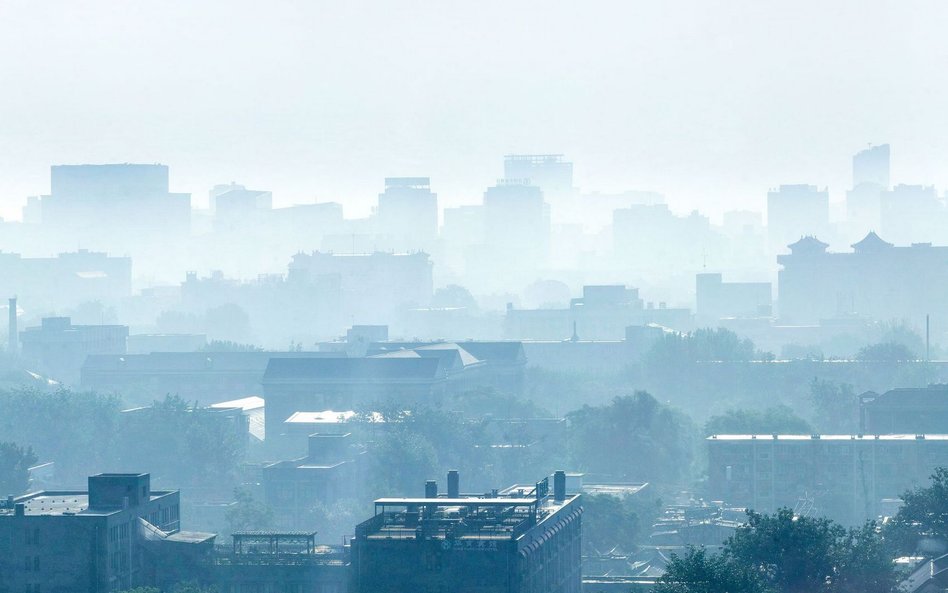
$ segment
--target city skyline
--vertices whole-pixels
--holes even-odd
[[[576,164],[576,185],[591,191],[649,190],[663,192],[677,211],[755,209],[768,189],[780,184],[807,183],[830,188],[832,201],[840,202],[849,183],[848,157],[871,143],[893,144],[893,182],[948,185],[948,175],[940,165],[948,154],[948,140],[936,132],[947,121],[939,100],[947,89],[929,75],[948,53],[942,34],[948,13],[940,3],[918,3],[916,11],[894,3],[795,4],[790,8],[741,2],[713,8],[694,1],[662,5],[596,3],[582,7],[487,3],[474,14],[447,6],[325,6],[288,2],[259,7],[245,3],[191,5],[141,2],[115,10],[104,1],[83,5],[10,3],[0,8],[0,77],[17,92],[0,96],[0,214],[12,220],[27,196],[43,193],[50,163],[163,162],[176,171],[173,190],[191,192],[201,201],[210,186],[232,180],[273,191],[275,204],[341,200],[353,214],[366,213],[385,176],[428,176],[445,204],[473,203],[502,173],[497,157],[510,152],[563,152]],[[242,41],[265,37],[266,45]]]

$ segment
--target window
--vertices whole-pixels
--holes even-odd
[[[37,572],[41,571],[40,570],[40,556],[35,556],[34,559],[33,566],[33,570]]]

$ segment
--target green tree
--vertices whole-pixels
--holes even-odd
[[[273,527],[273,514],[271,509],[264,504],[256,500],[246,488],[234,488],[234,503],[225,515],[225,520],[231,533],[241,531],[267,530]]]
[[[371,488],[378,492],[384,492],[388,495],[419,495],[426,480],[435,477],[441,472],[436,448],[427,437],[410,429],[394,429],[383,435],[370,452],[370,464]]]
[[[262,352],[264,349],[255,345],[235,342],[227,340],[210,340],[200,351],[209,352]]]
[[[761,579],[753,572],[732,561],[724,555],[710,553],[704,548],[691,547],[685,555],[672,554],[665,573],[653,589],[654,593],[764,593],[765,589]]]
[[[574,467],[588,473],[602,474],[614,479],[667,483],[676,481],[686,475],[691,463],[694,432],[689,420],[680,413],[662,404],[646,392],[639,391],[630,396],[616,397],[609,405],[593,407],[587,406],[567,414],[569,454]]]
[[[113,463],[121,469],[150,472],[154,481],[175,486],[205,484],[214,484],[222,494],[229,492],[236,482],[236,473],[245,453],[246,439],[238,434],[230,420],[212,410],[194,405],[177,396],[167,396],[164,400],[154,402],[152,406],[121,414],[122,421],[116,434],[116,458]]]
[[[898,342],[884,342],[868,345],[859,350],[855,356],[857,360],[868,362],[899,362],[914,361],[918,360],[918,355],[903,344]]]
[[[709,419],[705,426],[705,435],[720,434],[812,434],[812,428],[808,422],[797,415],[787,406],[779,405],[763,410],[730,410],[721,415],[715,416]]]
[[[748,523],[739,529],[725,544],[720,555],[712,555],[701,549],[692,549],[683,557],[674,557],[656,589],[656,593],[895,593],[898,589],[897,573],[889,551],[874,524],[870,522],[857,529],[847,529],[827,519],[796,516],[787,508],[770,515],[748,513]]]
[[[859,399],[855,393],[852,385],[814,378],[810,384],[810,400],[813,405],[815,422],[819,430],[823,432],[852,433],[857,432],[859,427]]]
[[[782,509],[771,515],[748,513],[748,523],[742,527],[726,542],[724,553],[728,560],[740,567],[761,575],[767,588],[784,593],[824,591],[828,593],[888,593],[896,590],[897,582],[895,567],[874,525],[870,523],[860,528],[848,530],[828,519],[797,516],[789,509]]]
[[[64,389],[48,390],[31,388],[0,391],[0,433],[4,440],[32,447],[38,457],[55,462],[58,478],[65,482],[78,482],[110,465],[115,451],[114,436],[122,405],[119,397],[91,392],[76,392]]]
[[[0,442],[0,495],[19,495],[28,489],[30,482],[29,468],[38,463],[38,458],[30,447],[21,447],[11,442]]]
[[[646,355],[646,362],[651,366],[672,366],[685,363],[716,361],[747,361],[765,358],[765,353],[757,350],[752,340],[740,338],[735,332],[721,328],[704,328],[685,334],[668,333],[662,336],[652,347]]]
[[[903,503],[898,512],[886,525],[885,530],[886,539],[893,549],[903,554],[913,554],[919,551],[925,552],[926,545],[948,544],[948,468],[938,467],[931,477],[931,483],[925,487],[919,487],[906,491],[902,496]]]
[[[436,289],[433,294],[431,302],[431,307],[442,308],[466,308],[470,310],[477,310],[478,306],[476,300],[467,288],[456,284],[451,284],[444,287]]]
[[[591,494],[582,496],[583,514],[583,527],[582,544],[590,553],[605,552],[617,547],[627,551],[632,550],[641,540],[645,527],[651,526],[657,517],[661,507],[661,502],[653,498],[640,502],[633,496],[620,497],[609,494]]]

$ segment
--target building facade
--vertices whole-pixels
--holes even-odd
[[[856,316],[883,321],[903,318],[917,327],[923,327],[926,314],[937,312],[948,298],[948,247],[937,247],[930,244],[914,244],[910,246],[894,246],[871,231],[864,239],[852,245],[853,251],[849,253],[827,252],[828,245],[810,235],[788,246],[791,253],[778,256],[778,263],[783,267],[778,273],[778,306],[780,321],[791,324],[811,324],[827,319]],[[933,319],[933,339],[947,328],[936,315]]]
[[[141,586],[159,586],[193,578],[200,574],[200,565],[213,549],[213,534],[182,532],[180,528],[179,493],[175,491],[151,491],[149,474],[101,474],[89,477],[87,491],[42,491],[18,497],[10,497],[0,507],[0,592],[102,592],[123,590]]]
[[[875,435],[715,435],[707,438],[709,461],[708,479],[709,495],[713,499],[767,513],[786,506],[804,514],[824,515],[846,524],[854,525],[890,512],[892,503],[908,489],[926,485],[935,468],[948,465],[948,434],[925,435],[912,433]]]
[[[556,471],[552,493],[547,478],[532,486],[515,486],[500,492],[484,495],[461,494],[457,472],[448,475],[447,496],[438,496],[436,482],[428,481],[424,498],[383,498],[375,501],[375,516],[357,526],[351,545],[350,593],[415,593],[421,591],[449,591],[457,593],[579,593],[581,589],[581,508],[578,495],[567,495],[565,473]]]

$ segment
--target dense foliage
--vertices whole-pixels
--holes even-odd
[[[942,553],[948,550],[948,468],[942,467],[936,469],[928,486],[916,488],[905,492],[902,496],[903,504],[896,515],[886,525],[885,534],[890,546],[895,550],[902,554],[929,553]]]
[[[633,395],[616,397],[610,404],[596,407],[586,406],[567,414],[569,425],[569,450],[571,466],[577,470],[619,481],[624,480],[672,483],[686,476],[691,465],[694,439],[694,430],[686,416],[659,402],[647,392],[637,392]]]
[[[637,496],[627,496],[621,497],[608,494],[584,494],[582,498],[583,514],[583,546],[589,554],[606,553],[614,549],[628,552],[637,544],[642,543],[649,533],[649,529],[659,514],[661,507],[660,500],[650,497],[641,499]]]
[[[812,434],[812,428],[808,422],[797,415],[787,406],[779,405],[762,410],[730,410],[723,414],[710,418],[705,425],[705,435],[722,434]]]
[[[692,550],[684,556],[676,556],[656,589],[656,593],[890,593],[897,590],[897,575],[891,556],[873,523],[854,529],[847,529],[827,519],[796,516],[787,508],[770,515],[749,513],[748,523],[726,542],[720,555],[711,555],[704,550]]]
[[[855,356],[856,360],[867,362],[899,362],[914,361],[919,359],[918,355],[903,344],[899,342],[883,342],[865,346],[859,350]]]
[[[29,468],[37,463],[38,459],[31,447],[21,447],[11,442],[0,442],[0,496],[21,494],[29,488],[30,480]]]
[[[175,396],[169,396],[149,407],[122,413],[122,402],[118,397],[89,392],[61,390],[18,389],[0,392],[0,433],[6,439],[33,449],[38,462],[54,461],[58,482],[78,486],[84,484],[88,475],[105,471],[148,471],[157,486],[178,487],[204,484],[228,493],[233,487],[238,465],[243,460],[245,442],[240,439],[232,423],[222,416],[193,405]]]

